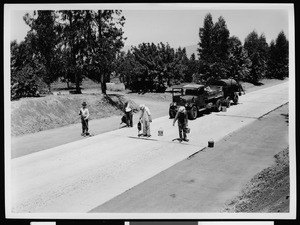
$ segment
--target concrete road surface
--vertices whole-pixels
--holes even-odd
[[[248,182],[260,172],[264,170],[270,166],[274,166],[275,158],[274,156],[289,146],[289,136],[287,120],[288,108],[288,103],[272,112],[222,139],[221,141],[216,142],[214,148],[205,148],[200,152],[180,162],[149,179],[90,211],[93,213],[121,213],[135,217],[139,213],[144,213],[144,217],[161,218],[181,219],[186,217],[178,213],[189,213],[187,218],[205,218],[210,213],[224,212],[225,207],[228,203],[240,195],[245,186],[251,186]],[[267,202],[275,201],[279,196],[274,193]],[[294,198],[292,193],[290,197],[291,204],[289,213],[293,211],[292,203]],[[252,184],[254,195],[257,195],[257,184]],[[250,204],[253,206],[253,195],[249,194],[248,196]],[[293,149],[290,145],[290,156],[293,156]],[[280,184],[274,184],[272,188],[276,189]],[[293,168],[292,162],[295,157],[291,157],[291,168]],[[286,187],[290,186],[293,191],[292,183]],[[259,209],[253,208],[257,213]],[[282,198],[287,197],[282,193]],[[226,217],[226,212],[221,215]],[[272,176],[272,172],[266,176]],[[292,176],[291,181],[296,179]],[[274,216],[267,215],[272,219]],[[262,208],[258,203],[258,208]],[[264,208],[263,212],[267,212]],[[244,215],[242,219],[246,219]]]
[[[61,145],[80,140],[85,138],[81,136],[82,127],[79,116],[78,120],[79,123],[52,129],[42,131],[35,133],[23,135],[15,137],[11,137],[11,158],[15,158],[36,152],[55,147]],[[89,129],[92,134],[96,135],[122,128],[124,128],[125,124],[120,124],[121,120],[121,115],[117,116],[114,115],[106,118],[98,119],[93,119],[89,121]],[[130,96],[130,95],[124,97],[132,100],[138,104],[145,104],[151,109],[152,117],[157,118],[163,116],[168,115],[168,111],[170,102],[164,101],[155,101],[152,99],[147,99],[142,97]],[[133,117],[134,122],[137,123],[139,115],[138,111]]]
[[[178,128],[172,126],[172,121],[167,117],[156,118],[151,125],[152,138],[148,139],[137,138],[137,131],[135,127],[113,131],[42,151],[16,158],[11,160],[11,206],[11,212],[18,213],[36,212],[41,213],[87,212],[164,170],[198,152],[205,148],[209,140],[217,141],[249,124],[278,107],[288,102],[288,82],[253,92],[240,97],[240,104],[228,108],[226,112],[212,113],[188,122],[191,129],[189,136],[190,142],[186,143],[179,143],[171,140],[178,136]],[[164,132],[163,136],[156,135],[161,127]]]

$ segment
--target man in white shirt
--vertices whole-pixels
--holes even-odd
[[[82,130],[82,134],[80,135],[84,136],[89,135],[88,129],[89,129],[88,125],[89,111],[87,107],[86,101],[82,103],[82,108],[80,110],[79,115],[81,116]]]
[[[143,129],[143,133],[142,136],[146,136],[149,137],[151,136],[150,131],[150,124],[152,121],[151,113],[150,112],[149,108],[142,104],[143,105],[140,105],[141,114],[140,115],[139,120],[142,124]]]

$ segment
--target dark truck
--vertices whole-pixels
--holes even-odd
[[[170,118],[174,118],[177,112],[179,106],[185,106],[188,112],[189,119],[193,120],[197,118],[199,112],[209,109],[213,109],[218,112],[221,111],[223,105],[229,107],[232,100],[235,105],[238,101],[238,97],[241,92],[241,87],[235,80],[231,79],[226,79],[213,82],[208,85],[196,84],[190,84],[180,87],[174,87],[172,90],[172,102],[169,108],[169,114]]]
[[[235,106],[238,102],[239,99],[239,95],[240,97],[243,91],[244,95],[245,93],[242,87],[236,80],[232,79],[222,79],[218,80],[210,82],[210,85],[217,86],[222,86],[224,94],[224,100],[223,104],[228,107],[230,107],[232,101]]]
[[[221,86],[214,86],[216,85],[207,86],[200,84],[189,84],[182,87],[174,87],[172,90],[172,102],[169,108],[169,114],[170,118],[174,118],[177,112],[179,106],[185,106],[188,112],[189,119],[193,120],[197,118],[198,112],[208,109],[214,108],[216,111],[220,111],[222,106],[223,98],[224,94]]]

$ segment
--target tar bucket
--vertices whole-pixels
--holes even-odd
[[[159,128],[158,132],[158,136],[163,136],[163,129],[161,128]]]
[[[222,106],[222,112],[226,112],[227,110],[226,106]]]
[[[208,140],[208,147],[213,148],[214,146],[214,140],[210,140],[209,142]]]

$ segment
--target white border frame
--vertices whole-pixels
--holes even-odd
[[[5,194],[6,218],[21,218],[44,219],[48,218],[63,219],[296,219],[296,165],[295,142],[295,50],[295,39],[294,8],[294,4],[230,4],[220,3],[210,4],[194,3],[190,4],[174,3],[163,4],[153,3],[142,4],[13,4],[4,4],[4,112],[5,118],[4,122],[5,128]],[[106,9],[137,10],[141,9],[154,10],[213,10],[242,10],[272,10],[274,9],[287,10],[289,18],[289,33],[288,37],[289,41],[289,117],[289,140],[290,146],[289,150],[290,158],[290,185],[291,189],[290,206],[290,213],[240,213],[236,214],[228,213],[79,213],[69,213],[65,214],[51,213],[37,213],[31,214],[17,213],[10,213],[11,201],[9,192],[10,188],[10,161],[11,155],[10,151],[11,135],[10,97],[10,56],[10,39],[10,14],[12,10],[43,10],[50,9],[54,10],[61,9],[69,10],[82,9],[95,9],[97,8]]]

